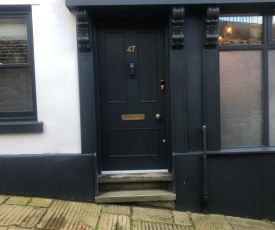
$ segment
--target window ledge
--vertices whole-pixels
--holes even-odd
[[[42,133],[43,131],[43,122],[31,121],[14,121],[12,122],[0,122],[0,134],[4,134],[19,133]]]
[[[38,5],[40,4],[40,0],[24,0],[26,1],[18,0],[1,0],[0,6],[1,5]]]
[[[275,147],[271,146],[272,147],[255,147],[231,148],[225,148],[220,150],[214,151],[207,151],[207,155],[225,155],[242,154],[259,154],[270,153],[275,152]]]

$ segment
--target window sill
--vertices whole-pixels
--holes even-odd
[[[18,0],[1,0],[0,6],[1,5],[38,5],[40,4],[40,0],[24,0],[26,1]]]
[[[226,155],[243,154],[259,154],[270,153],[275,152],[275,147],[271,146],[272,147],[247,147],[239,148],[225,148],[220,150],[214,151],[207,151],[207,155]]]
[[[43,131],[43,122],[31,121],[14,121],[12,122],[0,122],[0,134],[4,134],[21,133],[42,133]]]

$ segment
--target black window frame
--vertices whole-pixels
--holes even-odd
[[[31,6],[18,6],[16,7],[2,7],[0,10],[0,19],[11,19],[22,18],[26,20],[27,30],[28,52],[28,63],[21,63],[1,64],[0,69],[9,68],[29,68],[31,73],[32,95],[32,111],[8,112],[0,112],[0,134],[11,133],[38,133],[43,132],[43,123],[37,121],[37,108],[36,95],[35,72],[34,57],[33,38],[32,17]]]

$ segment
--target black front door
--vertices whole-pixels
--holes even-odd
[[[151,23],[150,20],[143,23],[139,21],[123,20],[125,21],[109,21],[98,26],[97,40],[98,44],[99,87],[100,107],[101,153],[102,171],[123,170],[167,169],[166,124],[166,109],[165,66],[164,53],[165,49],[164,34],[164,26],[159,23]]]

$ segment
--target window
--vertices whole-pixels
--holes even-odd
[[[221,147],[246,146],[261,146],[263,137],[263,100],[262,93],[263,95],[262,74],[262,51],[248,50],[250,51],[226,51],[220,52],[220,109],[221,131]]]
[[[252,147],[263,146],[268,142],[265,133],[264,128],[268,121],[268,119],[265,120],[265,100],[264,96],[268,89],[264,82],[264,61],[265,53],[263,34],[263,17],[256,15],[233,15],[229,16],[222,16],[220,19],[220,33],[219,38],[220,46],[219,50],[220,102],[220,120],[221,148],[232,147]]]
[[[220,17],[219,28],[220,28],[219,35],[219,41],[220,45],[249,45],[262,44],[263,40],[262,34],[263,26],[262,28],[263,21],[263,17],[255,15],[246,16],[242,15],[235,15],[233,16],[224,16]]]
[[[272,29],[271,27],[272,33],[272,40],[275,41],[275,17],[273,14],[272,19]]]
[[[17,8],[9,11],[3,7],[0,12],[0,133],[10,132],[8,127],[13,127],[12,130],[18,131],[14,126],[15,124],[20,125],[20,132],[28,131],[23,126],[30,124],[34,125],[35,124],[29,121],[37,121],[36,104],[35,90],[34,69],[32,38],[31,15],[30,9],[25,8],[20,10]],[[42,130],[41,123],[36,123],[40,126],[37,130]]]

